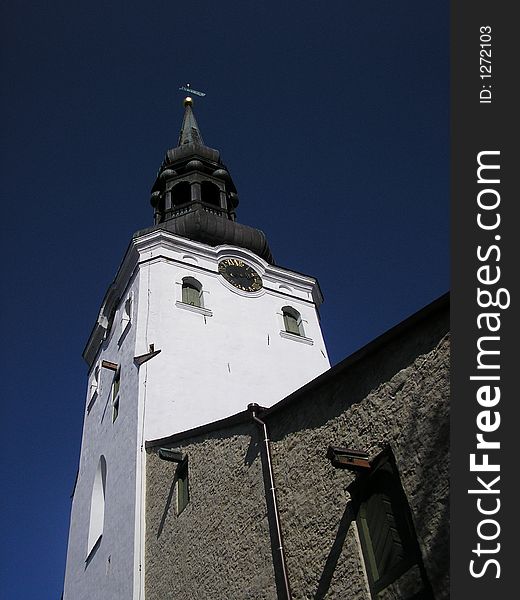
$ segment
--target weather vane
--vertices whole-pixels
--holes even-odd
[[[179,88],[180,91],[184,91],[190,93],[188,94],[193,94],[198,96],[203,97],[206,95],[204,92],[198,91],[190,87],[190,83],[186,83],[186,85]]]

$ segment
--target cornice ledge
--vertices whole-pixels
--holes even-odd
[[[215,248],[199,242],[191,240],[175,234],[163,229],[157,229],[155,230],[135,237],[132,242],[134,246],[139,254],[156,249],[163,245],[172,249],[190,252],[203,257],[215,256]]]

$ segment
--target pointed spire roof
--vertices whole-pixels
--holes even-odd
[[[193,101],[191,97],[185,97],[184,103],[185,111],[180,133],[178,143],[178,147],[191,143],[204,145],[203,139],[192,109]]]

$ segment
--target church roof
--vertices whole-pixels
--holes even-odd
[[[212,246],[227,244],[249,249],[272,265],[274,261],[265,235],[261,230],[238,223],[213,213],[200,209],[195,209],[174,219],[170,219],[158,225],[136,232],[134,238],[158,229],[165,230],[180,236]]]

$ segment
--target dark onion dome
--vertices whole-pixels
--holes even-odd
[[[229,174],[225,169],[219,168],[213,172],[213,176],[215,176],[215,177],[227,180],[230,179],[230,175]]]
[[[195,159],[190,161],[186,164],[186,170],[202,170],[204,166],[202,162],[198,160]]]
[[[165,169],[160,173],[159,177],[161,180],[165,180],[178,174],[177,173],[175,170],[171,169]]]
[[[198,209],[168,220],[149,228],[135,232],[134,238],[156,230],[165,230],[191,240],[201,242],[214,247],[219,245],[226,244],[237,246],[250,250],[271,264],[275,264],[265,235],[262,231],[206,211],[202,209]]]

